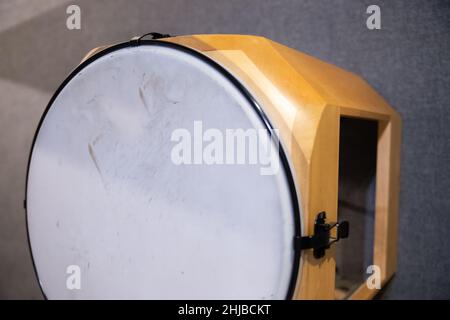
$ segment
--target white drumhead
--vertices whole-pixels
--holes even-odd
[[[45,116],[36,137],[29,166],[27,189],[28,231],[37,274],[42,288],[48,298],[79,299],[103,298],[111,299],[285,299],[291,281],[295,261],[292,243],[295,227],[293,202],[285,168],[282,164],[275,175],[262,175],[259,164],[176,164],[173,160],[174,146],[173,133],[182,127],[194,135],[194,126],[201,121],[203,133],[210,127],[223,132],[227,129],[266,129],[254,107],[239,89],[218,69],[191,53],[161,45],[142,45],[134,47],[121,47],[98,56],[73,76],[57,95]]]

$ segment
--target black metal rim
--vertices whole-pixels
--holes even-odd
[[[48,299],[41,284],[34,259],[29,232],[27,205],[27,198],[28,180],[31,161],[35,143],[41,127],[46,116],[53,103],[59,94],[71,80],[75,76],[84,68],[99,58],[109,53],[125,48],[143,45],[153,45],[171,48],[187,53],[201,60],[218,71],[234,85],[251,105],[269,132],[275,143],[278,143],[279,149],[279,153],[289,186],[292,205],[294,213],[294,239],[301,235],[301,224],[299,203],[294,180],[286,154],[277,136],[272,134],[274,128],[258,102],[242,83],[227,70],[222,66],[210,58],[195,50],[181,45],[170,42],[155,40],[139,40],[138,42],[132,41],[120,43],[109,47],[95,54],[84,61],[74,69],[56,90],[46,107],[40,119],[33,138],[29,154],[26,176],[24,205],[26,226],[27,240],[31,256],[33,268],[37,279],[39,287],[45,299]],[[292,299],[295,291],[300,264],[300,260],[301,250],[295,250],[294,245],[291,246],[294,253],[294,263],[293,268],[286,298],[288,300]]]

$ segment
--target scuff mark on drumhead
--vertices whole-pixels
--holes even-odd
[[[150,115],[150,112],[147,101],[146,100],[144,93],[141,86],[140,88],[139,86],[139,96],[148,114]]]
[[[102,181],[103,186],[104,185],[103,176],[97,160],[95,154],[93,147],[90,142],[89,144],[88,142],[88,148],[89,154],[93,162],[98,173],[99,174]]]

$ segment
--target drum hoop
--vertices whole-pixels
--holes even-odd
[[[274,128],[269,119],[258,102],[248,90],[238,79],[222,66],[212,59],[198,51],[182,45],[165,41],[143,39],[137,42],[133,40],[116,44],[106,48],[94,54],[74,68],[59,86],[49,101],[40,119],[33,138],[29,153],[26,175],[24,204],[27,240],[28,246],[31,254],[31,258],[34,271],[41,292],[45,299],[48,299],[41,284],[37,270],[32,249],[29,231],[27,207],[27,200],[28,182],[31,160],[36,140],[44,120],[49,110],[60,93],[65,87],[77,74],[94,61],[112,52],[127,48],[139,46],[159,46],[174,49],[188,54],[200,60],[217,71],[222,75],[242,94],[245,99],[252,107],[268,131],[271,138],[279,147],[279,153],[289,187],[291,200],[294,213],[294,236],[292,240],[292,249],[294,252],[294,261],[287,293],[285,298],[288,300],[293,299],[299,274],[301,251],[294,248],[294,239],[301,236],[301,221],[300,210],[294,178],[284,149],[277,135],[273,134]]]

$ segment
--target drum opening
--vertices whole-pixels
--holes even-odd
[[[343,241],[336,246],[336,278],[335,283],[337,299],[346,299],[368,278],[367,268],[373,264],[374,234],[376,171],[378,132],[378,121],[355,118],[341,117],[340,124],[338,202],[338,221],[348,220],[350,224],[350,233],[347,241]]]

